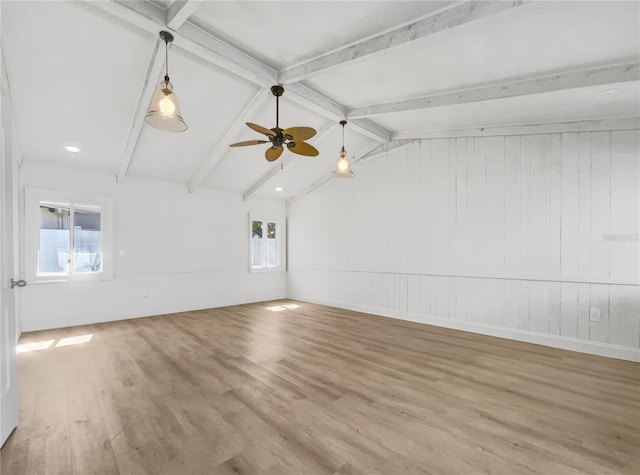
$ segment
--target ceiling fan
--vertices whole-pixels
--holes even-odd
[[[266,136],[268,140],[249,140],[231,144],[230,147],[244,146],[271,143],[271,146],[266,150],[265,155],[266,159],[271,162],[277,160],[281,155],[285,146],[292,152],[298,154],[308,156],[316,156],[320,153],[316,148],[304,141],[316,135],[315,129],[308,127],[293,127],[282,130],[279,126],[279,98],[284,92],[284,88],[279,85],[275,85],[270,88],[272,93],[276,98],[276,127],[269,129],[253,123],[247,122],[246,125],[257,132]]]

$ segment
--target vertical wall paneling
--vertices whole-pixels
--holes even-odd
[[[611,190],[610,233],[607,237],[610,245],[610,268],[611,276],[614,281],[620,281],[637,280],[639,271],[638,235],[640,207],[640,161],[638,150],[640,139],[636,131],[618,131],[611,133]]]
[[[564,282],[560,284],[560,317],[561,321],[560,326],[560,334],[565,337],[576,338],[578,337],[578,284],[571,282]]]
[[[504,137],[488,137],[486,144],[486,205],[487,271],[491,273],[499,273],[504,272],[505,248],[504,230],[505,226],[504,214],[505,206],[505,182]]]
[[[609,286],[604,284],[591,284],[590,301],[590,308],[594,308],[600,310],[600,322],[591,321],[589,322],[590,332],[589,339],[592,341],[604,343],[608,343],[610,297]]]
[[[583,275],[591,275],[591,241],[592,237],[591,230],[591,174],[592,152],[592,133],[579,133],[579,159],[578,172],[577,205],[579,210],[578,225],[578,259],[577,264],[578,274]],[[571,183],[570,181],[567,185],[566,193],[568,196]]]
[[[572,341],[589,346],[590,351],[619,354],[620,348],[634,349],[633,358],[640,359],[640,291],[638,235],[640,208],[640,135],[636,130],[523,135],[425,139],[408,148],[357,165],[355,180],[333,180],[289,206],[291,258],[288,280],[291,297],[319,301],[397,316],[484,331],[489,328],[560,345]],[[600,311],[600,321],[590,321],[591,309]]]
[[[562,135],[561,170],[561,235],[559,241],[561,245],[561,274],[566,275],[577,275],[579,271],[578,267],[580,247],[579,235],[580,229],[579,225],[580,215],[579,203],[580,197],[579,193],[580,187],[579,141],[578,134],[567,133]]]
[[[610,166],[611,162],[610,151],[610,132],[593,132],[592,138],[591,183],[590,203],[591,207],[591,276],[604,280],[610,276],[610,243],[607,237],[610,233],[610,207],[611,179]]]
[[[590,284],[582,283],[578,284],[578,301],[577,324],[577,338],[580,340],[590,340],[590,322],[589,318],[590,300],[591,295],[590,290]]]
[[[530,260],[531,272],[542,276],[549,274],[549,236],[550,194],[549,190],[550,180],[550,135],[535,135],[531,137],[530,160]]]

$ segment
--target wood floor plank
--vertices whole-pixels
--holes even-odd
[[[325,474],[329,475],[454,473],[555,474],[636,474],[640,461],[640,364],[633,363],[288,300],[282,300],[24,334],[20,343],[54,340],[48,349],[18,354],[21,422],[0,452],[2,474],[62,473],[69,474]],[[90,342],[56,346],[62,339],[91,334]]]

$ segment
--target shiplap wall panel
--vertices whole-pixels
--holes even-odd
[[[610,223],[611,211],[610,206],[611,180],[610,132],[593,132],[592,137],[591,174],[591,191],[590,195],[591,213],[591,276],[598,278],[604,278],[609,275],[610,267],[610,242],[602,237],[610,235]]]
[[[560,288],[560,334],[572,338],[578,338],[578,284],[571,282],[562,282]]]
[[[578,236],[580,231],[579,226],[580,213],[579,202],[579,193],[575,193],[579,188],[579,145],[578,134],[569,133],[562,135],[562,150],[558,172],[561,177],[561,238],[557,241],[561,243],[561,271],[563,275],[577,275],[579,271],[578,267],[579,253],[580,249]]]
[[[610,243],[610,271],[613,279],[626,280],[637,278],[638,267],[633,264],[638,262],[638,236],[640,205],[640,198],[639,194],[640,186],[640,169],[638,161],[637,152],[639,145],[639,139],[637,131],[620,131],[612,132],[611,149],[611,181],[612,185],[611,190],[611,226],[609,239]]]
[[[600,321],[589,321],[590,331],[590,340],[603,343],[609,343],[609,320],[610,296],[609,285],[601,284],[591,284],[590,304],[590,308],[596,308],[600,310]]]
[[[618,345],[631,347],[640,345],[637,329],[638,324],[637,320],[634,316],[640,315],[640,288],[629,286],[611,286],[610,291],[610,311],[609,334],[609,343]]]
[[[577,328],[578,335],[577,339],[590,341],[590,322],[589,318],[591,285],[584,283],[578,283],[578,330]]]
[[[553,275],[559,275],[561,271],[561,238],[562,204],[561,198],[562,186],[562,134],[552,134],[550,138],[549,167],[549,272]]]
[[[549,193],[550,178],[549,174],[550,146],[551,142],[550,135],[536,135],[531,137],[530,150],[530,209],[530,262],[531,272],[538,275],[549,275],[549,212]]]
[[[521,206],[520,210],[521,214],[520,253],[520,272],[528,274],[531,270],[531,254],[530,250],[531,236],[530,230],[531,184],[531,136],[521,136],[521,161],[520,198]],[[528,294],[528,286],[526,291]]]
[[[592,146],[592,133],[579,133],[579,140],[578,195],[578,205],[579,210],[578,217],[578,274],[583,275],[591,275],[591,241],[592,237],[591,226],[591,215],[592,211],[591,202],[591,168]],[[573,191],[569,188],[570,184],[575,186],[575,182],[568,182],[565,194],[568,195]]]
[[[614,132],[605,131],[496,137],[447,138],[416,141],[413,146],[356,164],[354,180],[331,180],[289,207],[289,290],[290,296],[412,315],[420,315],[635,348],[640,347],[640,286],[638,255],[640,144],[638,131]],[[589,321],[590,309],[600,310],[600,322]]]

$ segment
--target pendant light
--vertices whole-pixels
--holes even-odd
[[[168,75],[168,44],[174,40],[173,35],[166,31],[162,31],[158,34],[165,43],[165,67],[166,65],[164,80],[161,81],[152,98],[145,117],[145,122],[154,127],[164,131],[173,132],[181,132],[187,130],[187,125],[182,117],[179,104]]]
[[[347,120],[343,120],[339,122],[342,127],[342,147],[338,159],[336,167],[334,174],[335,177],[344,178],[352,178],[354,175],[347,157],[347,153],[344,146],[344,128],[347,123]]]

